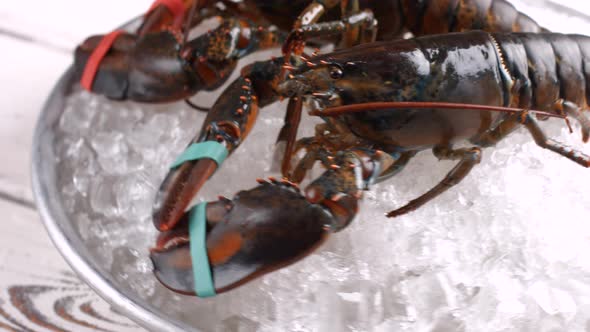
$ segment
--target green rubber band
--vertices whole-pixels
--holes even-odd
[[[184,163],[188,161],[194,161],[202,159],[210,159],[216,162],[219,167],[227,157],[229,153],[226,147],[220,143],[213,141],[205,141],[207,142],[195,143],[189,146],[176,160],[171,167],[173,169],[178,167]]]
[[[206,245],[206,209],[207,203],[203,202],[195,207],[190,211],[189,220],[190,254],[191,252],[192,261],[194,285],[195,292],[197,296],[202,298],[215,296],[216,294],[208,257]]]

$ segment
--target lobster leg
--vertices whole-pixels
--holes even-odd
[[[485,132],[476,138],[471,139],[470,141],[475,144],[482,147],[488,147],[492,146],[496,144],[522,125],[523,119],[523,114],[510,114],[503,120],[493,129]]]
[[[316,125],[315,130],[315,136],[303,138],[299,140],[294,144],[294,148],[287,149],[283,159],[283,175],[296,183],[300,183],[303,179],[306,173],[312,168],[316,161],[320,160],[327,168],[331,163],[328,159],[330,153],[347,150],[356,147],[371,147],[370,143],[360,139],[345,126],[331,118],[327,118],[325,123]],[[306,153],[296,166],[292,174],[290,173],[291,157],[305,148]]]
[[[359,40],[359,33],[360,35],[359,27],[348,27],[343,35],[340,43],[340,47],[347,47],[354,46],[355,42]],[[360,11],[359,0],[342,0],[340,5],[341,9],[341,17],[343,18],[347,17],[351,15],[358,14]]]
[[[410,212],[415,210],[463,180],[472,169],[476,165],[481,161],[481,149],[476,147],[457,149],[453,149],[449,147],[441,146],[433,148],[433,152],[439,159],[452,160],[460,160],[458,164],[448,173],[444,179],[428,192],[413,200],[404,206],[388,213],[386,217],[396,217]]]
[[[320,151],[313,150],[307,152],[294,168],[293,173],[290,178],[294,183],[301,183],[308,171],[312,169],[318,159],[321,159],[321,156],[319,154]]]
[[[333,158],[330,154],[326,149],[328,147],[320,145],[311,137],[311,141],[304,147],[307,151],[301,160],[297,164],[294,169],[290,180],[296,183],[301,183],[308,171],[312,169],[315,164],[319,159],[325,167],[330,167],[333,163]],[[303,142],[307,139],[303,139],[298,142],[298,144]]]
[[[531,134],[537,144],[541,147],[557,153],[585,167],[590,167],[590,156],[584,154],[570,147],[547,137],[538,124],[538,121],[530,115],[527,115],[524,124]]]
[[[292,97],[289,101],[284,125],[281,130],[277,139],[277,145],[285,144],[284,154],[282,159],[281,172],[285,177],[290,177],[290,163],[295,143],[296,136],[301,119],[302,107],[303,105],[300,97]]]
[[[351,47],[358,43],[368,43],[376,41],[377,35],[378,22],[374,17],[374,12],[367,10],[361,13],[360,8],[359,0],[341,0],[341,15],[348,24],[340,44],[340,48]],[[350,24],[350,22],[355,20],[355,17],[364,19],[364,22],[360,24]],[[364,15],[366,17],[360,17]]]
[[[556,103],[556,107],[575,119],[579,122],[582,128],[582,134],[584,143],[589,141],[590,135],[590,120],[582,113],[582,109],[574,103],[567,101],[561,100]]]
[[[188,42],[182,57],[190,63],[202,83],[202,89],[212,91],[223,85],[236,67],[238,60],[255,52],[279,46],[284,42],[286,34],[273,28],[259,26],[253,21],[243,19],[229,18],[223,20],[217,28],[200,37]]]
[[[375,42],[377,33],[377,23],[371,10],[365,10],[351,15],[339,21],[334,21],[310,24],[293,30],[289,35],[283,49],[283,54],[289,54],[292,52],[296,54],[302,54],[304,46],[304,41],[311,38],[316,38],[324,36],[344,34],[343,45],[345,47],[353,46],[358,40],[361,43]],[[358,29],[362,29],[359,39],[355,36],[359,33],[353,33]]]
[[[472,142],[483,147],[488,147],[494,145],[524,123],[525,126],[532,135],[536,143],[541,147],[553,151],[585,167],[590,167],[590,157],[563,144],[548,138],[539,126],[537,119],[529,114],[523,116],[518,114],[514,114],[509,116],[504,120],[498,124],[496,128],[485,133],[476,139],[473,139]],[[585,131],[584,116],[574,104],[566,102],[563,105],[566,112],[577,119],[575,112],[581,116],[579,120],[582,125],[583,131]]]
[[[360,11],[360,7],[359,0],[316,0],[303,11],[294,25],[294,28],[283,47],[283,54],[288,55],[294,53],[299,55],[303,53],[306,39],[316,37],[338,34],[344,34],[341,43],[341,47],[349,47],[359,42],[363,43],[375,41],[377,34],[377,23],[371,10]],[[343,19],[338,21],[317,23],[327,9],[330,9],[340,4]]]
[[[386,180],[400,173],[405,167],[411,159],[416,155],[417,151],[409,151],[399,154],[395,155],[394,160],[396,161],[392,165],[381,174],[374,182],[381,182]]]
[[[359,0],[314,0],[299,16],[293,26],[293,30],[283,46],[283,54],[287,56],[293,53],[298,54],[302,54],[305,46],[305,40],[309,38],[344,33],[342,41],[342,45],[347,46],[352,46],[359,38],[357,37],[359,28],[363,28],[363,31],[370,30],[372,38],[368,41],[374,41],[377,34],[377,22],[374,20],[372,11],[359,12]],[[331,9],[340,3],[340,11],[345,19],[338,21],[327,22],[318,24],[317,22],[323,16],[327,9]],[[367,15],[371,16],[370,24],[366,24]],[[365,32],[362,37],[365,43],[367,40]]]
[[[523,116],[518,114],[514,114],[509,116],[494,129],[485,133],[480,137],[471,141],[482,147],[486,147],[494,145],[514,130],[524,123],[524,125],[532,135],[535,141],[540,147],[553,151],[585,167],[590,167],[590,157],[563,144],[547,137],[540,127],[535,117],[529,114]],[[574,111],[579,112],[577,107],[573,107],[569,110],[567,101],[564,105],[565,111],[569,114]],[[584,123],[580,121],[584,131]],[[580,116],[585,117],[581,113]]]

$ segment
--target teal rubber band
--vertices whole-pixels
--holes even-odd
[[[189,222],[190,251],[192,259],[194,286],[195,291],[197,296],[202,298],[215,296],[216,294],[207,252],[206,243],[206,209],[207,203],[203,202],[195,207],[190,211]]]
[[[207,142],[195,143],[189,146],[176,160],[171,167],[173,169],[178,167],[184,163],[188,161],[194,161],[202,159],[210,159],[216,162],[219,167],[227,157],[229,153],[225,146],[215,141],[205,141]]]

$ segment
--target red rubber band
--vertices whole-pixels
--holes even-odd
[[[86,64],[81,80],[81,86],[88,91],[92,91],[92,86],[99,68],[100,64],[108,52],[112,47],[115,41],[124,31],[120,30],[116,30],[104,36],[101,40],[96,48],[89,57]]]
[[[184,4],[182,0],[156,0],[152,5],[146,14],[147,15],[149,14],[159,6],[161,5],[164,6],[172,13],[176,20],[183,19],[186,10]]]
[[[83,88],[89,91],[92,91],[92,86],[99,68],[100,64],[120,34],[121,34],[125,31],[120,30],[116,30],[104,36],[97,47],[92,53],[89,58],[86,65],[80,82]],[[148,15],[160,5],[164,6],[171,12],[175,19],[175,21],[181,21],[184,17],[186,9],[182,0],[156,0],[145,15]]]

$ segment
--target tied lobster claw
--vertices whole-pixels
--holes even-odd
[[[260,64],[255,64],[245,68],[242,76],[233,82],[225,91],[222,98],[218,99],[208,113],[200,132],[189,146],[189,150],[200,143],[217,144],[216,150],[213,154],[223,153],[222,148],[228,156],[237,148],[250,132],[257,118],[259,105],[264,106],[274,101],[276,97],[271,86],[274,74],[280,71],[282,64],[282,58],[268,63],[267,67],[252,69]],[[198,157],[188,158],[171,169],[157,193],[153,211],[153,219],[155,227],[161,231],[166,231],[175,227],[193,198],[220,165],[224,158],[215,160],[207,152],[197,151]],[[248,78],[248,70],[258,73],[263,77]],[[259,83],[255,88],[254,82]]]
[[[191,144],[187,149],[177,160],[173,165],[156,196],[156,200],[153,211],[153,218],[155,227],[161,231],[166,231],[173,228],[181,219],[182,215],[194,196],[207,180],[212,175],[225,159],[229,152],[225,145],[214,141],[206,141],[204,142]]]
[[[270,272],[297,261],[310,253],[324,241],[329,233],[331,218],[330,213],[320,206],[309,202],[294,186],[287,184],[265,182],[251,190],[239,192],[232,200],[223,198],[218,201],[207,204],[204,213],[206,221],[206,239],[195,238],[189,231],[191,224],[198,221],[188,219],[195,213],[186,213],[175,229],[161,234],[155,247],[151,252],[155,275],[164,285],[172,290],[186,294],[195,294],[204,297],[230,290],[266,273]],[[205,256],[206,262],[196,259],[191,254],[192,246],[201,246]],[[207,283],[210,278],[209,292],[203,292],[203,283]],[[198,266],[194,269],[196,264],[209,266]],[[195,271],[202,271],[198,275]]]
[[[200,206],[183,216],[175,228],[160,235],[156,246],[151,252],[155,275],[165,286],[177,292],[205,297],[230,290],[264,274],[291,264],[310,254],[326,240],[329,234],[344,229],[354,218],[358,209],[358,202],[362,196],[361,192],[392,164],[392,158],[388,155],[367,150],[351,150],[339,153],[333,159],[334,165],[308,186],[303,195],[296,185],[286,180],[280,181],[270,177],[270,182],[259,180],[261,185],[252,189],[240,192],[231,200],[223,198],[215,202]],[[195,231],[200,222],[202,234],[198,235]]]
[[[216,103],[208,114],[200,134],[189,146],[187,150],[195,149],[196,153],[185,158],[185,153],[167,175],[156,196],[153,213],[154,226],[162,232],[173,228],[180,219],[193,198],[220,165],[228,154],[234,150],[248,134],[254,124],[258,111],[257,99],[251,94],[251,83],[245,79],[238,79],[227,89],[227,98],[221,99]],[[205,149],[202,144],[206,144]]]
[[[132,100],[140,102],[170,102],[190,97],[203,88],[205,84],[199,73],[192,68],[190,63],[179,54],[180,42],[178,33],[168,30],[153,32],[140,37],[125,32],[118,36],[96,69],[95,79],[85,88],[114,100]],[[74,66],[76,75],[85,79],[90,61],[97,49],[102,46],[103,36],[94,36],[89,38],[76,49]]]
[[[279,45],[283,39],[283,33],[272,29],[258,28],[256,24],[249,20],[228,18],[223,20],[220,26],[194,39],[187,40],[188,26],[184,31],[174,26],[162,26],[156,21],[152,22],[152,14],[136,34],[120,31],[116,31],[104,36],[94,36],[87,39],[76,49],[74,66],[75,72],[85,89],[116,100],[129,100],[152,103],[177,101],[190,98],[202,90],[213,91],[225,83],[235,69],[239,59],[253,52]],[[190,26],[194,22],[188,17],[186,22]]]

